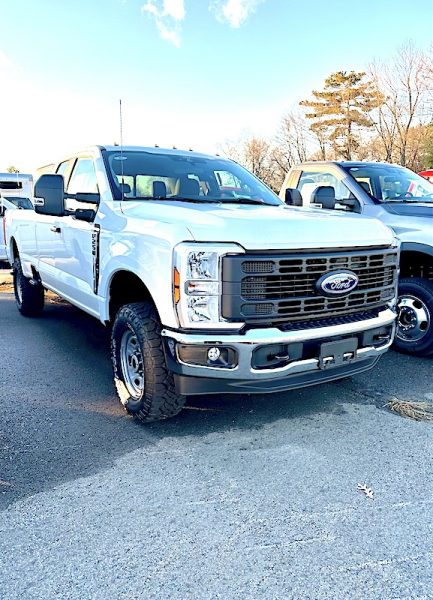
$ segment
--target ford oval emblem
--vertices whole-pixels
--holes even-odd
[[[316,286],[317,290],[323,295],[328,296],[341,296],[346,295],[356,288],[358,284],[358,276],[353,272],[348,270],[332,271],[324,275],[317,281]]]

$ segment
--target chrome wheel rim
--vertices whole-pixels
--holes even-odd
[[[397,338],[406,342],[415,342],[421,340],[426,334],[430,326],[430,314],[428,309],[422,300],[414,296],[409,295],[399,296],[398,303]]]
[[[120,347],[120,356],[121,366],[125,384],[129,393],[133,399],[137,400],[141,399],[143,394],[145,385],[144,366],[144,361],[142,351],[139,342],[135,333],[128,329],[123,334]]]

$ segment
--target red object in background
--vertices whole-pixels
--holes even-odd
[[[422,171],[418,173],[421,176],[433,183],[433,169],[429,169],[429,170]]]

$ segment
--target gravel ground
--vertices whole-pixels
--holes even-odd
[[[433,429],[430,423],[413,421],[389,412],[383,406],[393,399],[433,401],[433,362],[389,352],[375,370],[343,381],[293,392],[259,396],[200,397],[189,400],[183,413],[170,421],[143,426],[130,419],[117,404],[112,385],[107,333],[98,323],[67,304],[50,301],[42,319],[28,320],[17,314],[11,293],[0,293],[0,587],[1,600],[198,598],[331,599],[433,599],[433,469]],[[356,489],[363,482],[373,490],[374,500]]]

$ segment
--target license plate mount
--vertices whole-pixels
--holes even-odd
[[[319,362],[319,368],[324,369],[343,365],[349,363],[356,358],[356,356],[358,345],[358,339],[356,338],[349,338],[341,340],[322,343],[320,347]]]

